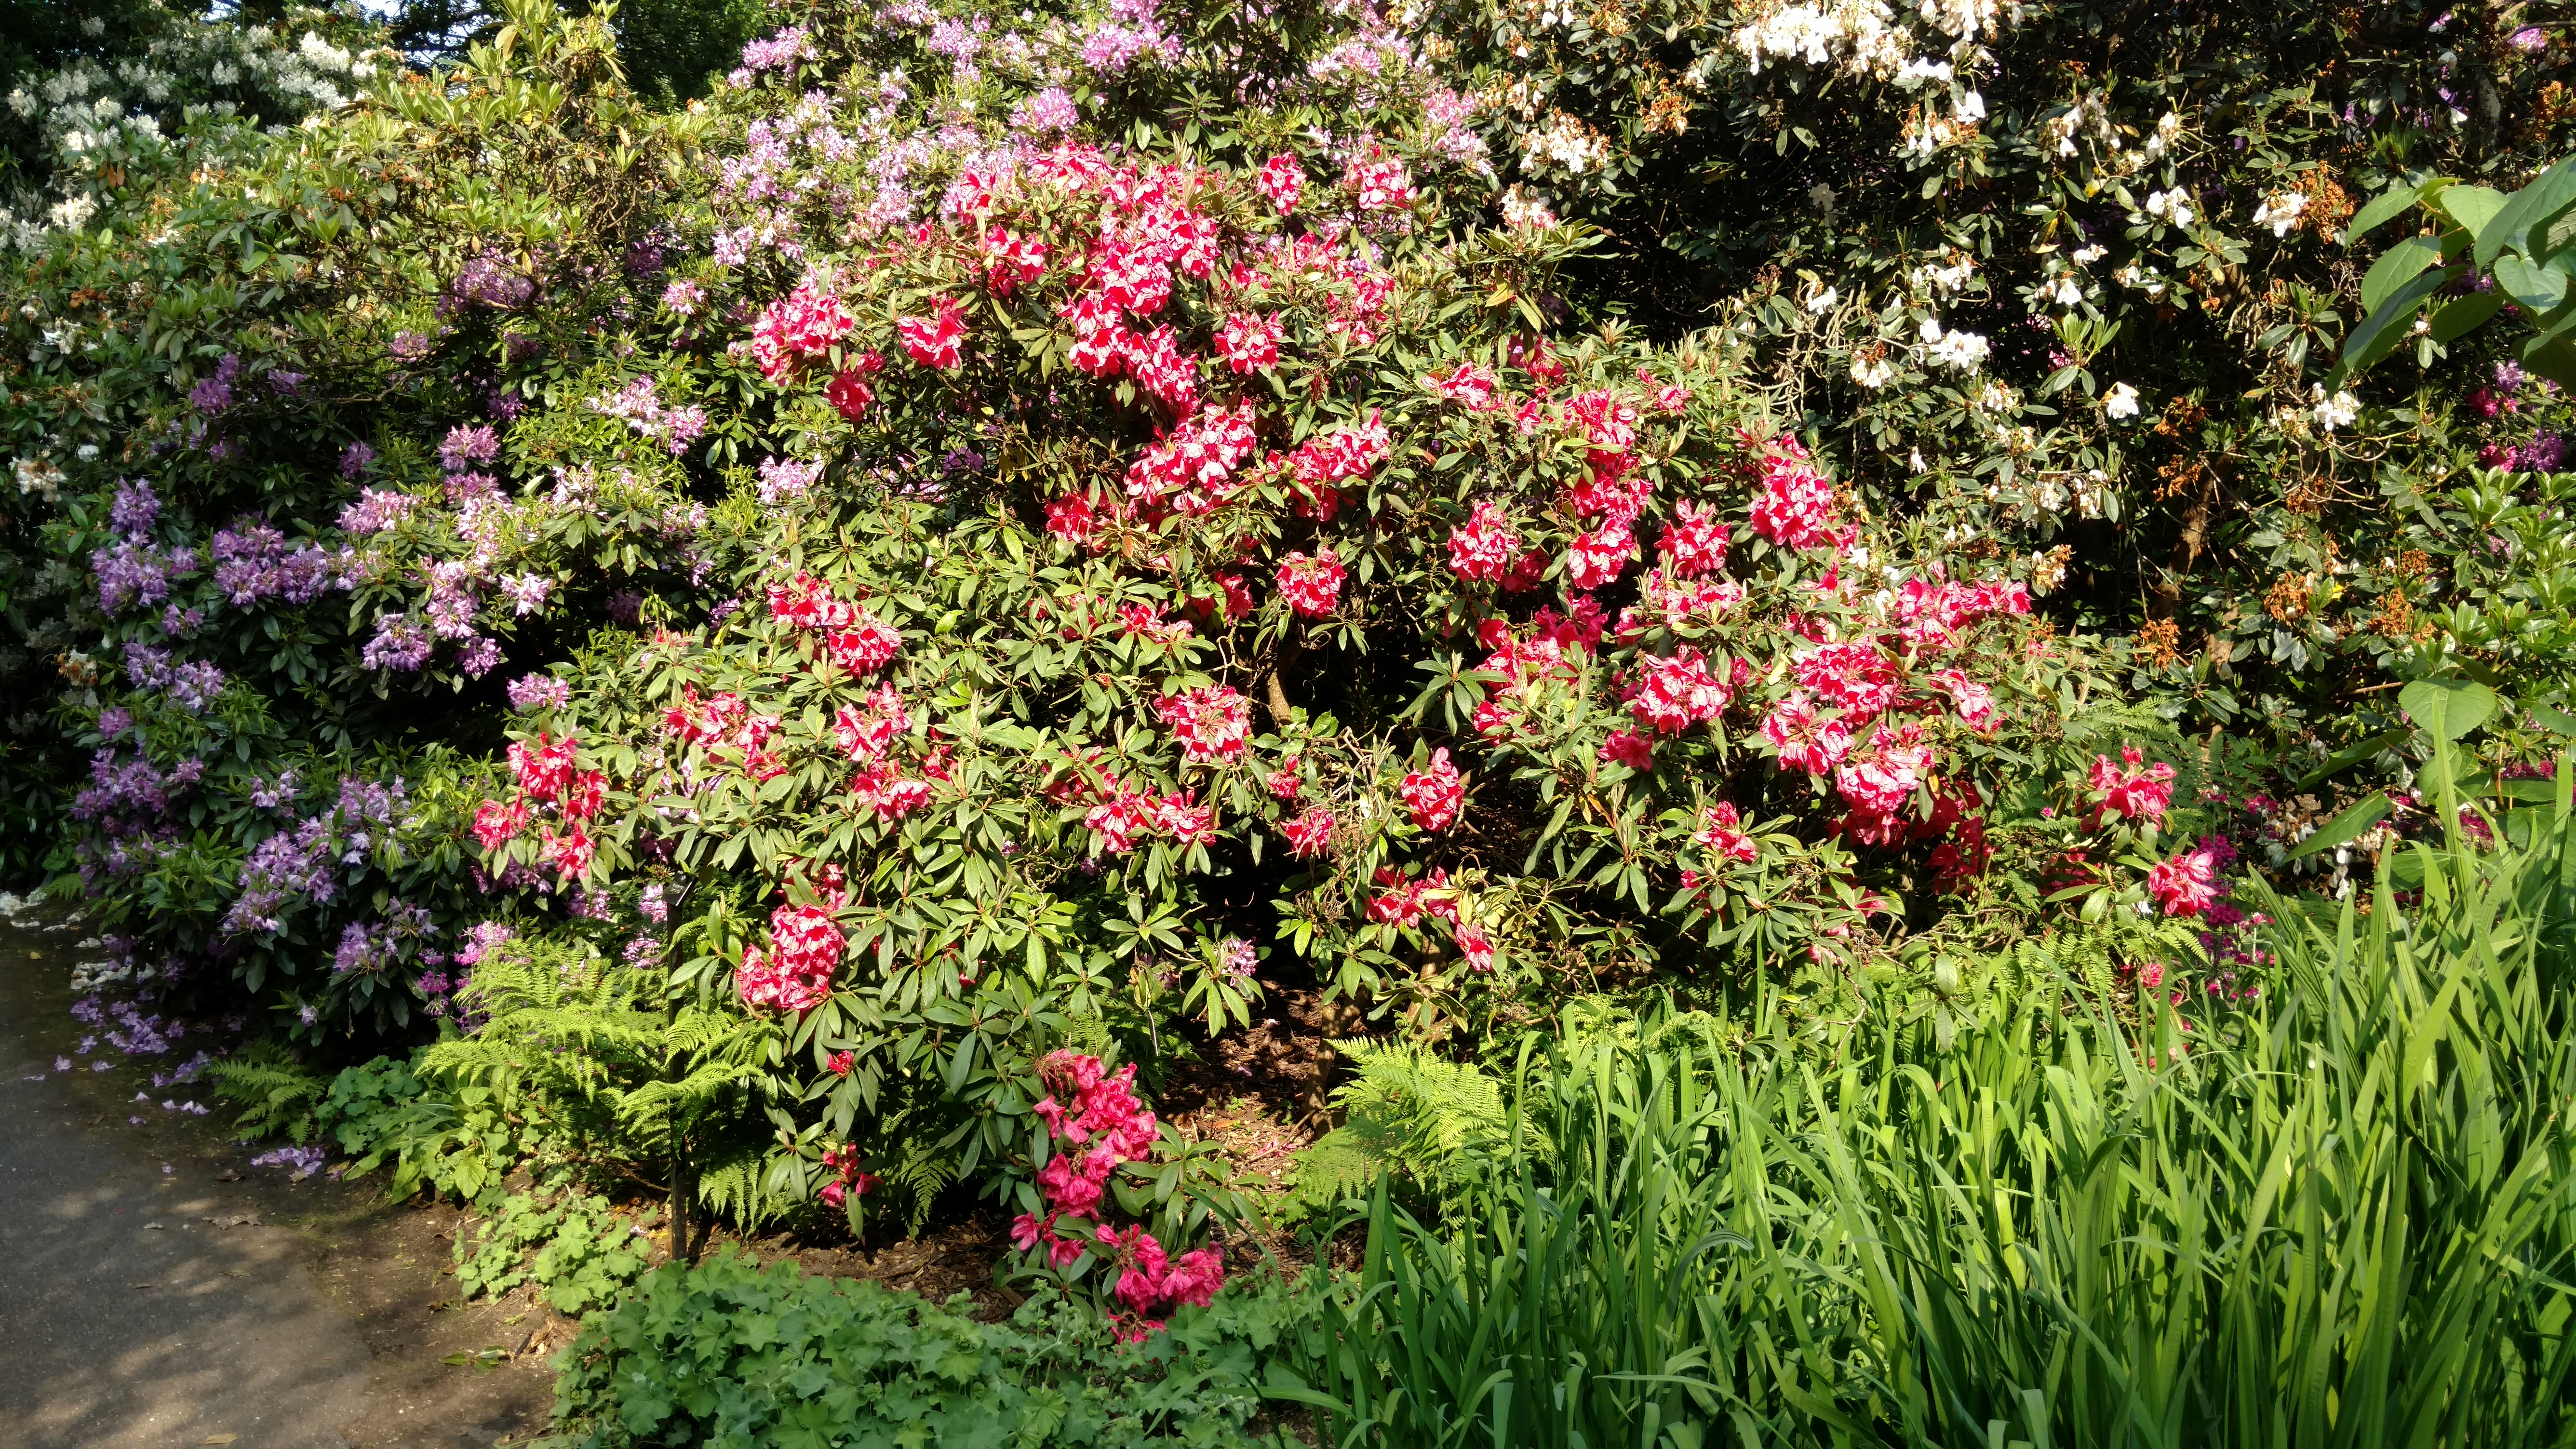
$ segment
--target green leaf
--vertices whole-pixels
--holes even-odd
[[[2388,299],[2387,303],[2368,317],[2346,340],[2342,360],[2335,372],[2337,379],[2366,368],[2387,355],[2407,336],[2407,326],[2424,301],[2457,274],[2456,268],[2417,275]]]
[[[2492,716],[2497,704],[2496,695],[2486,687],[2472,681],[2457,679],[2430,679],[2411,682],[2400,691],[2400,705],[2415,724],[2445,742],[2462,738]]]
[[[2357,243],[2365,234],[2413,207],[2424,190],[2421,186],[2398,186],[2381,193],[2361,209],[2346,226],[2345,244],[2348,248]]]
[[[2342,812],[2284,857],[2285,862],[2296,861],[2317,853],[2344,845],[2371,828],[2391,811],[2391,803],[2385,795],[2377,792]]]
[[[2543,728],[2562,737],[2576,738],[2576,715],[2546,703],[2538,703],[2531,706],[2531,712]]]
[[[2506,203],[2504,195],[2489,188],[2457,185],[2443,189],[2436,205],[2474,238],[2480,235],[2489,222]]]
[[[2371,266],[2362,283],[2361,300],[2365,314],[2376,311],[2396,290],[2439,261],[2441,253],[2439,241],[2432,236],[2416,235],[2403,238]]]
[[[2494,274],[2500,288],[2531,311],[2543,313],[2553,310],[2566,298],[2569,275],[2555,266],[2536,265],[2512,254],[2498,257],[2494,265]]]
[[[2436,310],[2431,321],[2430,340],[2439,343],[2447,343],[2473,330],[2493,317],[2506,300],[2502,291],[2492,290],[2454,299]]]
[[[2482,267],[2491,267],[2506,248],[2525,250],[2529,228],[2552,217],[2576,197],[2576,159],[2562,161],[2508,199],[2481,225],[2461,220],[2476,236],[2475,260]],[[2459,191],[2470,188],[2453,188],[2444,198],[2447,203]]]

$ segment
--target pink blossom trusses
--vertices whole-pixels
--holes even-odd
[[[822,355],[855,327],[855,320],[843,309],[838,298],[807,283],[768,305],[755,322],[751,350],[764,375],[774,381],[796,370],[806,359]]]
[[[1320,617],[1331,613],[1337,605],[1339,592],[1346,572],[1330,545],[1322,545],[1317,554],[1291,553],[1280,566],[1276,575],[1276,584],[1281,595],[1299,615]]]
[[[2193,917],[2202,914],[2218,896],[2218,884],[2213,853],[2206,846],[2183,852],[2150,868],[2146,887],[2165,915],[2173,917]]]
[[[1235,314],[1226,317],[1218,337],[1219,352],[1233,373],[1244,374],[1271,368],[1278,362],[1283,323],[1277,315]]]
[[[2143,753],[2135,746],[2122,747],[2122,765],[2114,765],[2107,756],[2098,755],[2090,773],[2090,783],[2102,796],[2089,823],[2097,828],[2111,811],[2144,824],[2159,823],[2169,808],[2175,771],[2174,766],[2162,762],[2143,764]]]
[[[1261,168],[1255,182],[1256,189],[1282,216],[1294,210],[1302,193],[1306,178],[1301,166],[1293,155],[1273,155]]]
[[[808,1011],[829,997],[831,978],[845,950],[846,940],[827,912],[816,907],[781,904],[772,912],[770,950],[747,945],[737,975],[738,992],[747,1006],[793,1012]]]
[[[1474,363],[1462,362],[1447,375],[1433,374],[1423,380],[1439,396],[1462,405],[1471,411],[1489,411],[1499,406],[1494,395],[1498,380],[1492,369]]]
[[[1674,579],[1688,579],[1723,569],[1729,533],[1712,506],[1685,500],[1676,504],[1674,520],[1666,526],[1661,545],[1664,568]]]
[[[1315,806],[1283,822],[1280,827],[1296,858],[1309,859],[1324,853],[1328,848],[1337,820],[1332,812],[1320,806]]]
[[[1451,569],[1461,578],[1472,581],[1499,582],[1510,568],[1520,544],[1503,507],[1491,500],[1481,500],[1475,504],[1465,525],[1454,529],[1448,543]]]
[[[1761,467],[1762,491],[1750,507],[1753,530],[1783,547],[1793,549],[1831,547],[1838,551],[1848,547],[1856,531],[1842,526],[1832,484],[1808,462],[1805,449],[1793,439],[1776,439],[1766,447]]]
[[[1760,733],[1777,749],[1780,768],[1822,775],[1832,770],[1849,754],[1853,741],[1848,728],[1839,719],[1821,716],[1811,697],[1799,691],[1784,698],[1763,721]]]
[[[1400,783],[1399,791],[1417,827],[1434,833],[1445,831],[1457,819],[1463,802],[1464,778],[1450,760],[1449,751],[1444,747],[1434,752],[1425,769],[1407,772]]]
[[[860,674],[871,673],[888,663],[902,647],[902,633],[864,607],[857,607],[847,625],[827,633],[825,642],[829,657],[841,667]]]
[[[1841,706],[1853,719],[1866,719],[1885,711],[1895,698],[1898,686],[1895,661],[1874,645],[1865,643],[1826,643],[1796,653],[1792,660],[1799,683]]]
[[[928,317],[906,317],[898,320],[897,333],[907,354],[918,365],[944,370],[958,367],[962,356],[962,344],[966,333],[960,308],[954,300],[943,296],[934,300],[934,313]]]
[[[1250,701],[1230,686],[1213,685],[1162,697],[1155,703],[1156,716],[1173,731],[1183,748],[1184,758],[1191,762],[1213,762],[1233,760],[1243,754],[1250,732]]]
[[[1733,699],[1731,684],[1712,673],[1698,650],[1686,645],[1671,656],[1644,656],[1638,661],[1643,673],[1627,707],[1640,726],[1661,734],[1680,734],[1695,724],[1717,718]]]
[[[1742,828],[1737,808],[1730,802],[1720,801],[1704,809],[1699,818],[1700,829],[1692,836],[1692,841],[1717,859],[1749,863],[1757,858],[1758,846]]]

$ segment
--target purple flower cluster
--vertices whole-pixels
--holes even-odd
[[[427,662],[433,647],[432,637],[406,614],[386,613],[376,619],[373,636],[362,649],[361,664],[365,669],[416,672]]]
[[[185,661],[173,665],[168,652],[135,639],[124,646],[124,663],[129,680],[139,689],[167,691],[173,703],[192,714],[200,713],[221,690],[226,678],[221,670],[208,661]]]
[[[821,474],[823,466],[820,462],[804,462],[788,458],[769,458],[758,464],[758,497],[762,503],[772,505],[805,497]]]
[[[219,361],[215,371],[194,385],[189,394],[190,405],[198,413],[209,416],[223,412],[233,404],[235,396],[234,390],[240,371],[240,360],[236,354],[226,353]]]
[[[425,333],[404,331],[393,334],[388,344],[388,352],[398,362],[409,364],[425,360],[432,350],[433,340]]]
[[[1079,124],[1079,111],[1070,96],[1062,87],[1049,86],[1023,99],[1011,114],[1010,124],[1013,129],[1031,137],[1041,137],[1055,132],[1070,131]]]
[[[158,519],[161,507],[157,494],[148,480],[119,480],[111,503],[110,524],[115,531],[129,539],[141,540],[147,538]]]
[[[1111,75],[1122,73],[1140,56],[1156,53],[1168,62],[1176,62],[1182,54],[1178,38],[1167,35],[1159,24],[1157,0],[1111,0],[1109,18],[1094,27],[1084,39],[1081,55],[1084,64],[1096,72]]]
[[[565,680],[551,675],[532,673],[511,681],[506,689],[513,709],[523,713],[541,708],[560,709],[569,701],[569,686]]]
[[[363,491],[359,502],[343,507],[337,523],[345,533],[367,536],[390,531],[410,516],[417,503],[413,496],[398,491],[369,488]]]
[[[440,298],[436,308],[441,317],[452,316],[471,307],[507,311],[524,305],[533,297],[535,281],[491,251],[485,249],[467,261]]]
[[[330,586],[334,574],[332,554],[309,541],[289,549],[281,532],[264,524],[245,522],[215,533],[211,546],[214,584],[236,608],[275,596],[291,604],[310,603]],[[343,577],[343,588],[352,582]]]
[[[198,567],[197,555],[190,549],[163,551],[146,542],[130,538],[93,553],[91,561],[97,580],[99,606],[111,617],[134,605],[157,606],[167,601],[172,580],[193,575]]]
[[[378,974],[398,964],[430,930],[429,914],[423,909],[396,900],[387,907],[385,920],[374,924],[352,923],[346,925],[334,956],[334,972],[343,975],[358,973]]]
[[[667,409],[656,395],[656,379],[641,375],[623,388],[591,399],[588,406],[603,415],[621,418],[640,435],[660,441],[673,456],[680,456],[705,432],[709,421],[705,408],[693,405]]]
[[[371,467],[377,456],[376,450],[365,441],[352,441],[342,452],[339,468],[342,478],[353,480],[359,477]]]
[[[449,472],[461,472],[474,465],[490,463],[498,457],[500,444],[495,430],[489,425],[459,425],[451,429],[439,445],[439,457],[442,468]]]
[[[355,777],[342,777],[337,802],[330,808],[254,845],[239,877],[239,893],[221,924],[225,936],[275,932],[283,927],[282,912],[296,896],[324,906],[336,898],[340,887],[334,865],[359,861],[375,839],[368,827],[389,828],[398,822],[408,802],[400,780],[388,785]]]

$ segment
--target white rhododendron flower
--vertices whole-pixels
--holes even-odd
[[[2114,384],[2104,395],[2103,408],[2106,416],[2114,420],[2134,418],[2140,414],[2139,394],[2131,384],[2122,381]]]

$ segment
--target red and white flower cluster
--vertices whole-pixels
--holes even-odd
[[[582,824],[597,816],[605,795],[605,774],[577,769],[578,742],[570,735],[554,740],[542,731],[531,741],[516,741],[508,747],[507,760],[516,789],[510,802],[485,801],[477,808],[472,827],[478,842],[486,851],[496,851],[518,837],[536,819],[551,815],[562,824],[559,832],[552,823],[542,824],[541,853],[567,882],[587,874],[597,849]]]
[[[781,722],[777,715],[753,715],[742,696],[729,692],[719,693],[701,703],[694,686],[684,686],[680,702],[665,710],[663,726],[681,742],[737,754],[744,772],[756,781],[766,781],[783,772],[786,766],[766,744]]]
[[[750,352],[766,378],[776,381],[795,372],[806,360],[822,356],[852,330],[856,323],[835,295],[810,280],[765,307],[754,323]]]
[[[1241,757],[1250,734],[1250,701],[1230,686],[1215,685],[1164,696],[1154,706],[1158,718],[1171,729],[1182,746],[1185,760],[1192,763],[1225,762]]]
[[[2146,765],[2142,751],[2137,746],[2123,746],[2121,764],[2115,765],[2107,756],[2097,755],[2088,782],[2099,797],[2088,826],[2098,828],[2112,815],[2146,825],[2159,824],[2169,809],[2176,768],[2162,761]]]
[[[1024,1252],[1045,1252],[1049,1266],[1062,1270],[1076,1264],[1087,1250],[1097,1251],[1118,1274],[1115,1292],[1127,1315],[1121,1331],[1133,1341],[1161,1329],[1172,1310],[1183,1304],[1206,1307],[1225,1281],[1222,1251],[1210,1245],[1174,1256],[1141,1225],[1118,1229],[1099,1221],[1111,1176],[1122,1163],[1147,1159],[1160,1139],[1156,1119],[1133,1095],[1134,1063],[1110,1073],[1096,1056],[1059,1050],[1042,1060],[1039,1074],[1051,1093],[1031,1108],[1045,1126],[1055,1151],[1036,1175],[1047,1215],[1021,1214],[1011,1227],[1014,1245]],[[1064,1231],[1067,1219],[1075,1220],[1073,1233]]]
[[[1806,449],[1794,438],[1783,436],[1762,443],[1758,471],[1761,491],[1752,504],[1749,521],[1756,532],[1785,548],[1800,550],[1824,547],[1846,552],[1857,539],[1857,528],[1842,521],[1834,487],[1811,463]]]
[[[747,1007],[801,1013],[820,1005],[830,996],[832,978],[847,949],[847,939],[834,922],[833,913],[843,902],[843,893],[828,883],[819,890],[827,906],[780,904],[772,911],[769,948],[747,944],[735,978],[740,998]]]

